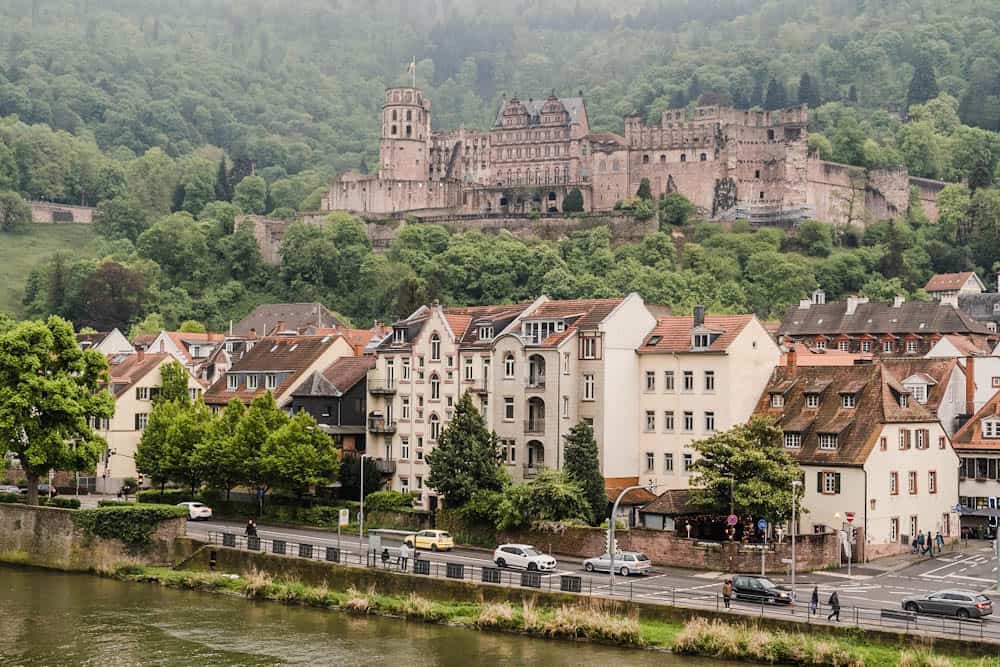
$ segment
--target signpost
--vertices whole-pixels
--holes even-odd
[[[762,576],[766,575],[766,563],[767,541],[767,521],[764,519],[760,519],[757,524],[758,529],[763,533],[763,549],[761,553],[761,574]]]
[[[730,514],[727,518],[727,526],[733,527],[737,525],[738,521],[738,517],[734,514]]]
[[[344,508],[339,510],[338,525],[338,534],[337,547],[339,552],[341,545],[340,541],[341,535],[341,528],[347,526],[349,523],[350,513],[348,509]]]

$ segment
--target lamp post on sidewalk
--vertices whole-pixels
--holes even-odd
[[[792,599],[792,605],[794,606],[796,599],[796,534],[797,530],[796,503],[796,491],[798,487],[802,486],[802,481],[798,480],[793,480],[791,484],[792,490],[792,506],[791,529],[791,577]]]
[[[364,535],[364,508],[365,494],[364,490],[365,472],[364,462],[366,458],[371,458],[366,454],[361,454],[360,459],[360,499],[359,522],[359,540],[363,543]]]
[[[610,589],[610,596],[614,597],[615,581],[615,528],[617,511],[621,500],[629,491],[646,488],[651,492],[653,489],[667,484],[650,484],[646,485],[638,485],[628,486],[619,493],[613,505],[611,515],[608,520],[609,525],[608,530],[608,550],[610,561],[609,573]]]

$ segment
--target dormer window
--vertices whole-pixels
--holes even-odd
[[[807,408],[818,408],[820,400],[819,394],[810,392],[805,394],[805,403]]]
[[[693,349],[707,349],[711,344],[711,336],[707,333],[697,333],[692,335],[692,345]]]
[[[899,393],[899,406],[903,408],[907,408],[909,403],[909,399],[910,395],[907,393]]]
[[[259,380],[257,375],[252,374],[247,376],[247,390],[256,390],[258,387],[258,382]]]
[[[494,330],[493,326],[481,326],[478,331],[478,336],[480,341],[486,341],[491,340],[494,336]]]
[[[822,433],[819,436],[819,449],[824,450],[836,450],[838,447],[838,434]]]
[[[784,432],[784,447],[787,449],[797,449],[801,448],[801,433],[797,432]]]
[[[393,335],[393,343],[406,343],[406,329],[402,328],[395,328]]]
[[[841,402],[842,408],[856,408],[856,394],[852,393],[841,393]]]
[[[982,420],[982,437],[994,439],[1000,438],[1000,419],[993,418],[989,419]]]
[[[240,382],[240,378],[238,374],[229,374],[227,377],[227,389],[230,391],[235,391],[238,389]]]
[[[658,344],[662,340],[662,336],[654,335],[649,338],[647,345],[654,346]]]
[[[770,404],[772,408],[779,408],[784,406],[784,395],[780,393],[770,393]]]
[[[920,383],[915,383],[911,384],[906,384],[905,387],[916,401],[921,404],[926,404],[928,397],[928,388],[926,384]]]

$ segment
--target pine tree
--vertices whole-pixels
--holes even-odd
[[[649,201],[653,199],[651,192],[651,186],[648,178],[642,178],[638,189],[636,195],[639,199]]]
[[[697,74],[694,74],[691,79],[687,91],[687,100],[697,102],[702,92],[702,88],[699,80]]]
[[[425,458],[429,466],[429,474],[426,480],[428,486],[444,496],[448,507],[457,508],[467,503],[477,490],[501,491],[508,480],[500,462],[497,434],[487,429],[485,420],[475,407],[470,394],[466,393],[458,400],[453,417],[438,438],[437,446]]]
[[[787,95],[784,84],[772,77],[769,81],[764,106],[768,110],[776,110],[784,108],[787,104]]]
[[[578,188],[574,188],[564,197],[563,204],[563,213],[583,212],[584,202],[582,193]]]
[[[808,72],[803,72],[800,78],[798,93],[798,103],[807,105],[811,110],[821,105],[821,102],[816,84]]]
[[[929,59],[925,57],[919,59],[915,66],[914,73],[909,85],[907,96],[907,110],[915,105],[924,103],[938,96],[939,90],[933,67]]]
[[[571,428],[565,437],[564,456],[564,470],[568,478],[581,487],[590,510],[591,522],[596,525],[606,518],[608,511],[608,503],[603,476],[600,469],[597,444],[594,438],[592,427],[585,422],[581,422]]]
[[[856,85],[851,84],[849,88],[847,98],[849,102],[854,103],[858,103],[858,94]]]
[[[229,174],[227,168],[225,155],[220,158],[214,190],[216,201],[231,201],[232,197],[232,190],[229,178]]]

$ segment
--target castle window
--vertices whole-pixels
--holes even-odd
[[[395,136],[397,133],[397,127],[396,125],[392,125],[391,128],[391,135]]]
[[[680,159],[681,163],[686,162],[686,154],[681,154]]]
[[[405,132],[407,138],[412,136],[412,126],[408,125],[407,124]]]
[[[411,121],[412,119],[412,112],[411,110],[407,110],[406,113],[406,119],[407,121]]]
[[[758,169],[756,170],[755,171],[754,178],[759,179],[760,177],[760,170]]]
[[[760,191],[759,194],[759,199],[762,200],[763,200],[765,195],[764,191]]]
[[[661,154],[660,157],[660,162],[661,164],[665,164],[666,162],[666,156],[665,154]]]
[[[649,164],[650,160],[650,156],[648,154],[644,154],[642,157],[643,164]]]
[[[394,110],[392,112],[392,120],[395,121],[397,120],[397,112],[398,111]]]
[[[774,130],[772,129],[768,129],[767,134],[769,142],[774,140]]]
[[[701,153],[699,157],[699,160],[702,161],[706,161],[707,159],[707,154],[705,153]]]

